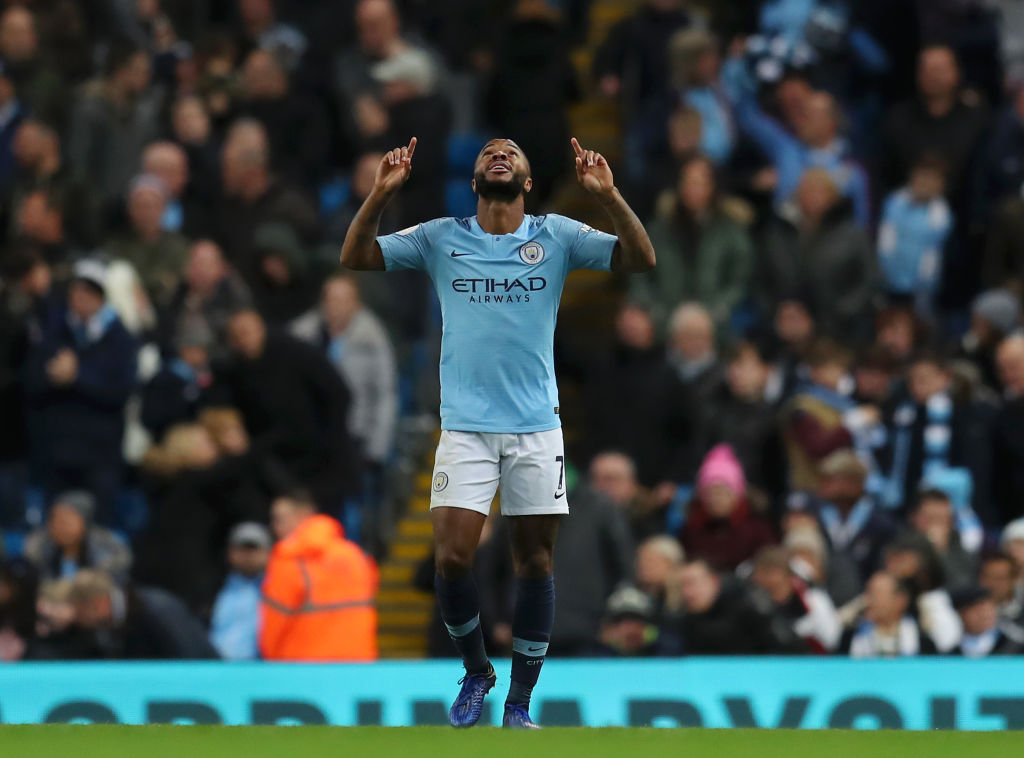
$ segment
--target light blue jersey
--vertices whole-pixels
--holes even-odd
[[[420,269],[432,277],[440,302],[444,321],[440,364],[442,430],[499,433],[530,433],[560,428],[557,387],[554,374],[553,341],[557,312],[566,275],[576,269],[610,270],[613,249],[617,238],[565,217],[552,214],[540,217],[527,215],[515,233],[489,236],[479,225],[476,217],[436,219],[379,239],[387,270]]]

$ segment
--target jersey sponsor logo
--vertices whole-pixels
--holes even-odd
[[[420,227],[420,223],[415,225],[396,232],[397,235],[402,236],[406,236],[416,231]]]
[[[448,486],[449,480],[448,475],[444,472],[437,472],[434,477],[432,485],[433,492],[442,492]]]
[[[516,278],[512,279],[474,278],[464,278],[452,280],[452,287],[455,292],[475,294],[480,293],[518,293],[537,292],[546,288],[547,282],[543,277],[528,277],[524,279]]]
[[[523,262],[530,265],[535,265],[539,263],[544,259],[545,253],[544,249],[540,243],[532,241],[521,246],[519,250],[520,257]]]

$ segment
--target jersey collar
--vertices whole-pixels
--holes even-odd
[[[530,235],[529,233],[534,217],[529,214],[525,214],[523,221],[519,227],[510,234],[501,236],[509,236],[520,239],[527,240]],[[477,215],[470,218],[470,230],[476,237],[484,237],[491,236],[482,229],[478,222]]]

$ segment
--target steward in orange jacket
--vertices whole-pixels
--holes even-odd
[[[375,600],[379,579],[376,564],[355,544],[345,539],[341,524],[327,516],[314,514],[311,506],[302,519],[306,504],[290,497],[278,499],[274,506],[275,530],[290,532],[274,546],[264,580],[259,644],[262,656],[265,660],[316,661],[359,661],[377,659],[377,615]],[[281,521],[300,518],[292,529],[281,530]]]

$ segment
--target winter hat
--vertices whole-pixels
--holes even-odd
[[[89,492],[82,490],[72,490],[61,493],[53,502],[53,507],[60,505],[70,508],[78,513],[86,523],[91,523],[95,512],[96,505],[94,496]]]
[[[642,591],[634,587],[626,586],[619,589],[612,593],[607,602],[605,612],[605,618],[615,621],[631,618],[649,622],[654,614],[654,608],[652,600]]]
[[[730,446],[725,444],[720,444],[713,448],[705,458],[698,472],[697,479],[698,490],[702,490],[713,484],[724,484],[737,495],[742,496],[746,494],[747,485],[742,467]]]
[[[244,522],[234,526],[229,535],[228,544],[232,547],[252,547],[269,549],[273,543],[269,530],[263,525],[256,522]]]
[[[1020,318],[1020,305],[1017,297],[1005,290],[999,289],[993,289],[980,294],[974,301],[972,305],[972,314],[986,320],[996,329],[1005,334],[1012,332],[1017,325]]]
[[[960,611],[964,610],[980,602],[980,601],[989,599],[991,595],[989,591],[976,585],[959,588],[950,593],[950,600],[955,610]]]
[[[105,264],[95,259],[81,259],[74,264],[72,271],[72,280],[84,283],[90,286],[102,296],[106,297],[107,275],[107,268]]]
[[[1000,544],[1003,549],[1007,548],[1011,542],[1018,540],[1024,540],[1024,518],[1019,518],[1006,525],[1002,532],[1000,540]]]

